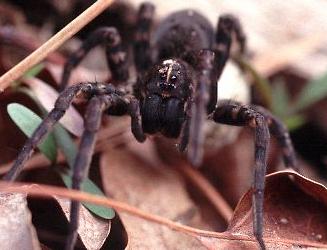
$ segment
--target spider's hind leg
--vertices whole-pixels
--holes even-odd
[[[240,55],[244,55],[246,48],[246,38],[243,32],[242,26],[237,18],[230,14],[220,15],[218,22],[215,41],[213,49],[215,53],[215,77],[210,87],[210,100],[208,106],[208,110],[210,114],[213,111],[217,102],[217,83],[220,78],[227,61],[230,57],[231,50],[233,39],[234,37],[238,48],[239,48],[238,53]]]
[[[62,90],[66,88],[72,71],[83,59],[87,55],[90,50],[99,45],[104,45],[106,49],[106,54],[108,65],[111,71],[113,83],[125,83],[129,76],[128,67],[128,62],[127,53],[122,46],[121,36],[115,27],[104,27],[98,29],[91,33],[87,39],[83,42],[82,46],[71,55],[66,62],[64,68],[60,84],[60,89]]]
[[[134,40],[135,38],[134,45],[134,60],[136,68],[138,72],[145,72],[152,64],[152,52],[150,47],[150,43],[151,29],[153,24],[153,20],[154,12],[155,8],[153,4],[147,2],[142,4],[139,9],[137,23],[135,29]]]

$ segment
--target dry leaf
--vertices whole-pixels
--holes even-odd
[[[89,250],[93,250],[100,249],[106,240],[110,232],[111,226],[111,221],[100,218],[94,215],[88,210],[83,206],[81,206],[78,233],[85,247]],[[69,219],[70,213],[70,202],[69,200],[57,197],[54,197],[59,204],[67,219]]]
[[[24,82],[28,84],[33,91],[33,92],[46,110],[50,112],[53,108],[58,95],[57,91],[47,84],[41,80],[37,78],[31,77],[33,78],[24,78]],[[73,106],[70,106],[66,113],[59,122],[72,133],[77,136],[81,136],[84,129],[83,120],[82,116],[78,112]]]
[[[264,205],[265,211],[264,217],[265,223],[264,237],[267,245],[267,249],[288,249],[292,247],[299,248],[309,247],[311,249],[322,248],[327,249],[327,189],[322,185],[291,171],[281,171],[268,176],[266,180],[265,201]],[[245,236],[244,241],[236,240],[225,240],[206,237],[198,237],[208,248],[220,249],[252,249],[258,247],[256,243],[250,240],[246,240],[246,236],[252,236],[252,192],[250,191],[243,196],[236,209],[232,220],[227,231],[233,236]]]
[[[147,212],[152,213],[177,221],[184,223],[191,223],[192,218],[198,216],[196,207],[188,197],[183,182],[173,170],[167,169],[155,168],[142,162],[126,150],[115,150],[111,149],[102,153],[100,164],[104,188],[105,192],[116,199],[137,207]],[[173,231],[161,225],[155,224],[133,216],[121,213],[120,217],[128,235],[128,249],[201,249],[202,245],[194,238],[188,235]]]
[[[1,193],[0,196],[0,230],[1,228],[0,235],[1,249],[4,250],[24,249],[25,250],[41,250],[40,245],[34,228],[31,221],[31,214],[27,206],[26,195],[21,194]]]

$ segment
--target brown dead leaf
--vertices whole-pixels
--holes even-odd
[[[196,207],[188,197],[183,182],[173,170],[169,169],[155,168],[141,161],[126,150],[119,150],[109,149],[101,155],[100,165],[105,192],[116,199],[137,207],[147,212],[156,214],[170,219],[188,224],[192,223],[192,219],[198,215]],[[194,238],[190,236],[179,232],[175,232],[161,225],[155,224],[127,214],[120,214],[120,217],[126,229],[128,236],[128,245],[127,249],[203,249],[203,246]]]
[[[284,249],[292,247],[327,248],[327,219],[325,215],[327,211],[327,189],[321,185],[292,172],[283,171],[267,177],[265,205],[265,238],[268,249]],[[170,205],[179,206],[183,201],[176,190],[164,191],[165,183],[170,188],[174,187],[170,178],[157,176],[163,174],[167,176],[167,169],[153,169],[143,165],[126,152],[110,150],[102,156],[101,163],[102,172],[105,179],[104,184],[106,191],[117,199],[141,208],[150,213],[155,213],[167,218],[174,219],[169,211],[173,211]],[[129,247],[137,249],[165,246],[162,249],[177,248],[192,248],[225,249],[257,249],[258,245],[253,237],[252,224],[252,199],[250,190],[242,199],[236,209],[228,230],[223,235],[199,235],[195,237],[202,243],[195,242],[182,234],[167,231],[160,226],[136,218],[131,215],[121,215],[129,237]],[[177,246],[174,237],[178,237]],[[189,245],[184,246],[184,239]],[[142,178],[138,179],[141,174]]]
[[[81,206],[78,233],[85,247],[90,250],[100,249],[106,240],[110,232],[111,226],[111,221],[100,218],[94,215],[88,210],[83,206]],[[66,199],[61,198],[54,196],[55,199],[59,204],[67,219],[69,219],[70,213],[70,201]]]
[[[265,201],[265,237],[272,237],[277,239],[284,239],[306,241],[316,243],[323,243],[327,244],[327,191],[324,186],[301,176],[291,171],[282,171],[269,175],[266,180]],[[251,203],[252,199],[250,191],[241,200],[237,207],[229,228],[234,233],[247,231],[252,233]]]
[[[46,185],[29,185],[22,183],[12,183],[0,182],[0,190],[8,192],[18,192],[41,197],[56,196],[113,207],[124,216],[123,222],[126,226],[129,236],[129,249],[232,249],[258,249],[256,241],[252,235],[251,206],[251,195],[250,191],[243,197],[236,210],[228,231],[222,233],[202,230],[181,224],[188,216],[178,216],[173,219],[177,222],[164,218],[168,211],[174,211],[174,206],[180,207],[181,199],[172,204],[168,203],[176,196],[180,198],[179,192],[170,193],[170,200],[166,201],[166,197],[153,198],[156,191],[151,187],[146,194],[142,193],[139,198],[135,196],[134,190],[141,191],[140,186],[149,187],[147,183],[156,182],[160,191],[164,190],[158,176],[150,169],[146,169],[143,181],[139,186],[132,186],[127,194],[124,186],[130,186],[126,183],[122,179],[120,184],[118,192],[145,209],[151,208],[164,216],[155,215],[122,202],[77,191]],[[267,196],[265,200],[266,215],[266,229],[264,237],[268,249],[288,249],[293,248],[300,249],[327,249],[326,238],[326,219],[324,219],[326,211],[326,188],[320,184],[312,181],[294,172],[286,171],[273,174],[267,177]],[[142,167],[124,151],[123,155],[119,150],[110,152],[115,154],[110,158],[125,157],[125,161],[118,161],[123,164],[116,167],[134,166],[137,170],[132,172],[132,168],[128,168],[128,173],[137,176]],[[154,200],[158,202],[157,206],[144,204],[143,200],[147,202]],[[166,229],[175,230],[174,234]],[[115,184],[115,177],[111,179]],[[163,202],[165,206],[159,206]],[[167,184],[172,185],[173,181]],[[106,165],[107,162],[102,159]],[[161,172],[165,174],[166,170]],[[105,184],[108,186],[109,181]]]
[[[48,195],[49,199],[37,199],[28,195],[28,205],[33,217],[33,223],[36,228],[40,241],[53,249],[62,249],[67,237],[68,227],[70,216],[70,200],[62,197],[60,195]],[[78,248],[83,246],[87,249],[92,250],[100,249],[106,241],[111,230],[111,221],[99,217],[93,214],[82,205],[79,214],[80,215],[78,232],[79,238],[77,244]],[[54,172],[49,169],[34,169],[34,170],[27,172],[24,178],[30,182],[35,183],[44,183],[56,186],[62,185],[62,180]]]
[[[49,112],[53,109],[56,100],[59,95],[57,91],[38,78],[30,77],[32,78],[24,78],[24,82],[29,85],[33,92],[46,110]],[[78,112],[73,106],[70,106],[66,113],[59,122],[72,133],[77,136],[81,136],[84,129],[84,125],[82,116]]]
[[[264,238],[266,239],[267,249],[288,249],[291,247],[310,247],[310,249],[322,248],[327,249],[327,189],[322,185],[291,171],[282,171],[269,175],[266,179],[265,202],[265,212],[264,217],[265,223]],[[243,197],[239,203],[235,211],[228,230],[232,235],[243,235],[252,236],[252,192],[248,191]],[[219,240],[201,236],[200,240],[206,245],[211,248],[218,249],[252,249],[258,246],[251,241],[239,241]]]
[[[26,195],[22,194],[1,193],[0,196],[0,242],[2,250],[22,249],[31,250],[37,250],[41,249],[36,233],[31,221],[31,214],[27,206]]]

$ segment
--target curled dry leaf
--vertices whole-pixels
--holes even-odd
[[[37,98],[46,110],[50,112],[53,107],[58,96],[58,92],[41,80],[37,78],[32,77],[30,78],[24,78],[24,82],[30,86]],[[83,118],[74,107],[70,106],[66,113],[60,121],[61,124],[69,131],[73,134],[80,137],[84,129]]]
[[[132,154],[126,150],[110,149],[102,153],[100,164],[105,192],[116,199],[137,207],[147,212],[159,215],[166,218],[186,224],[190,224],[199,215],[195,206],[189,198],[185,189],[183,182],[173,170],[165,168],[156,168],[141,161]],[[163,226],[134,216],[129,214],[121,213],[120,217],[128,235],[128,244],[127,249],[205,249],[194,237],[178,232],[173,231]]]
[[[264,214],[265,226],[264,237],[266,241],[268,249],[288,249],[292,247],[310,247],[310,249],[322,248],[327,250],[327,189],[322,185],[306,178],[292,171],[281,171],[268,176],[266,180],[265,203],[265,216]],[[252,230],[252,192],[250,191],[243,196],[236,209],[228,230],[231,234],[231,238],[234,235],[242,235],[250,237],[253,235]],[[221,249],[252,249],[257,247],[256,243],[250,240],[222,240],[206,237],[199,238],[208,248]]]
[[[16,249],[37,250],[41,250],[40,245],[34,228],[31,221],[31,214],[27,206],[26,195],[22,194],[1,193],[0,196],[0,239],[1,249],[6,250]]]
[[[82,205],[80,211],[80,216],[78,232],[79,236],[85,247],[89,250],[93,250],[100,249],[106,240],[110,232],[111,226],[111,221],[100,218],[94,215]],[[69,219],[70,213],[70,201],[66,199],[61,198],[54,196],[55,199],[59,204],[67,219]]]

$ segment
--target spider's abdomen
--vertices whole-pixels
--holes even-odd
[[[184,103],[180,100],[176,98],[163,98],[158,95],[150,95],[143,100],[141,104],[142,125],[145,133],[152,134],[160,132],[167,137],[176,138],[179,136],[184,119],[185,121],[184,107]]]
[[[211,49],[214,39],[214,29],[208,20],[200,14],[192,10],[184,10],[172,14],[162,21],[154,33],[154,40],[158,53],[158,60],[177,57],[182,59],[193,65],[193,52],[203,49]]]

